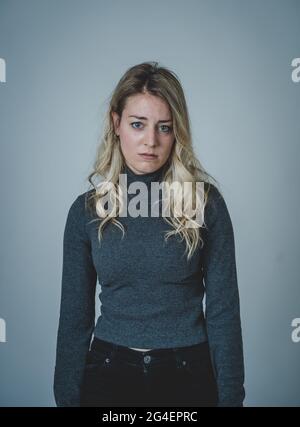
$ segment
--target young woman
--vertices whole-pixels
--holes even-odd
[[[93,188],[77,197],[70,207],[64,233],[62,285],[54,383],[55,401],[60,406],[242,406],[245,394],[243,352],[233,230],[231,219],[223,197],[196,157],[193,149],[187,107],[182,87],[175,73],[155,63],[150,62],[133,66],[121,78],[111,97],[104,132],[92,173],[87,177]],[[203,183],[203,221],[196,222],[195,211],[187,210],[177,216],[180,193],[167,187],[173,183]],[[101,287],[101,312],[95,326],[95,294],[97,278]],[[154,182],[166,185],[167,191],[151,199],[151,188]],[[194,185],[185,194],[188,206],[200,199]],[[168,214],[152,215],[151,208],[165,202],[170,209]],[[137,187],[148,199],[138,196]],[[121,187],[121,178],[126,178],[125,184]],[[94,177],[102,178],[96,185]]]

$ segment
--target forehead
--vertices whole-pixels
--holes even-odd
[[[167,119],[171,117],[171,112],[169,107],[166,101],[157,96],[146,93],[147,94],[138,94],[128,97],[124,110],[127,116],[132,114],[146,117],[150,119],[153,118],[158,120],[161,118]]]

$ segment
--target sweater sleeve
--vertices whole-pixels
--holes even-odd
[[[239,296],[235,256],[234,232],[230,216],[224,199],[216,187],[211,185],[208,197],[207,208],[205,215],[205,219],[208,229],[205,229],[205,238],[203,272],[206,296],[206,303],[205,314],[209,345],[217,383],[219,399],[218,406],[242,406],[245,395],[244,384],[244,365]]]
[[[84,198],[81,194],[73,203],[69,210],[65,226],[63,240],[63,259],[60,310],[57,338],[55,371],[54,376],[54,394],[56,405],[60,407],[73,406],[80,406],[80,387],[83,375],[87,353],[89,349],[91,337],[95,324],[95,294],[97,274],[92,261],[90,240],[86,231],[84,207]]]

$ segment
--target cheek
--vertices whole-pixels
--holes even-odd
[[[172,149],[174,142],[174,140],[172,140],[166,144],[164,148],[164,155],[168,156],[170,153]]]
[[[138,145],[139,140],[138,139],[136,136],[129,131],[130,132],[124,132],[120,135],[121,137],[121,147],[124,152],[129,153],[133,151]]]
[[[126,126],[127,127],[124,126],[120,133],[121,139],[127,146],[134,145],[137,140],[141,139],[141,133],[133,131],[135,130],[131,128]]]

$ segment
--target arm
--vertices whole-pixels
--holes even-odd
[[[80,406],[80,387],[83,375],[86,357],[94,327],[95,317],[95,293],[97,274],[92,261],[90,241],[85,228],[84,203],[84,198],[82,194],[73,203],[68,214],[63,237],[63,264],[61,293],[60,314],[57,338],[56,359],[54,378],[54,395],[57,406]]]
[[[217,382],[219,398],[218,406],[242,406],[245,395],[244,386],[244,372],[243,349],[240,315],[239,297],[236,268],[234,234],[231,219],[225,202],[221,194],[215,186],[211,186],[208,197],[206,223],[209,229],[204,232],[205,237],[203,270],[206,294],[206,307],[205,314],[209,345]]]

